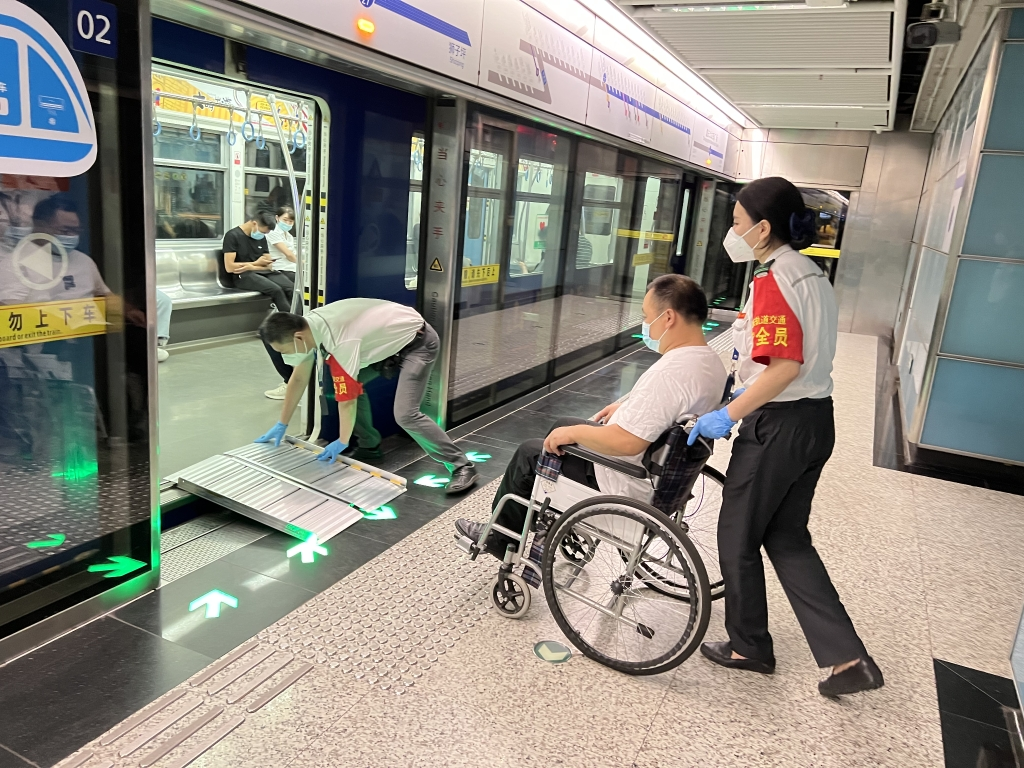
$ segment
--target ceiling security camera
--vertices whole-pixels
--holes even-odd
[[[905,41],[907,47],[911,49],[927,49],[940,45],[949,45],[957,43],[960,39],[961,28],[959,24],[951,21],[929,20],[907,25]]]

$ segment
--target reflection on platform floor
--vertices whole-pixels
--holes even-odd
[[[251,442],[279,420],[282,401],[267,399],[263,393],[281,383],[261,342],[254,338],[210,347],[172,349],[169,359],[159,365],[159,398],[160,476],[165,477],[171,473],[207,458]],[[290,432],[297,432],[302,421],[300,408],[292,419]]]

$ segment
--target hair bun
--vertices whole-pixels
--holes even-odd
[[[813,211],[805,207],[802,211],[791,214],[789,222],[791,239],[789,244],[796,250],[802,250],[812,244],[816,238],[815,217]]]

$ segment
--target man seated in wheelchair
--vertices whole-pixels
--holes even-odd
[[[560,475],[606,494],[626,496],[646,502],[652,498],[651,480],[632,476],[563,452],[563,446],[574,445],[640,467],[645,452],[654,441],[689,414],[701,415],[716,408],[722,401],[728,374],[718,354],[706,344],[702,327],[708,316],[708,304],[702,288],[689,277],[674,274],[662,276],[651,282],[643,302],[643,341],[662,356],[641,376],[625,399],[607,406],[591,421],[575,418],[559,418],[545,439],[532,439],[521,443],[509,464],[492,503],[492,512],[507,493],[531,498],[539,459],[544,452],[561,455]],[[524,505],[508,500],[495,523],[516,533],[523,530],[527,511]],[[503,560],[508,545],[518,543],[497,531],[491,531],[485,544],[486,551]],[[456,523],[457,533],[478,543],[484,524],[460,518]]]

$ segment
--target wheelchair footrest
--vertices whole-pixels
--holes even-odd
[[[457,536],[455,539],[456,546],[461,550],[468,554],[473,555],[477,554],[479,551],[476,546],[476,542],[468,536]]]

